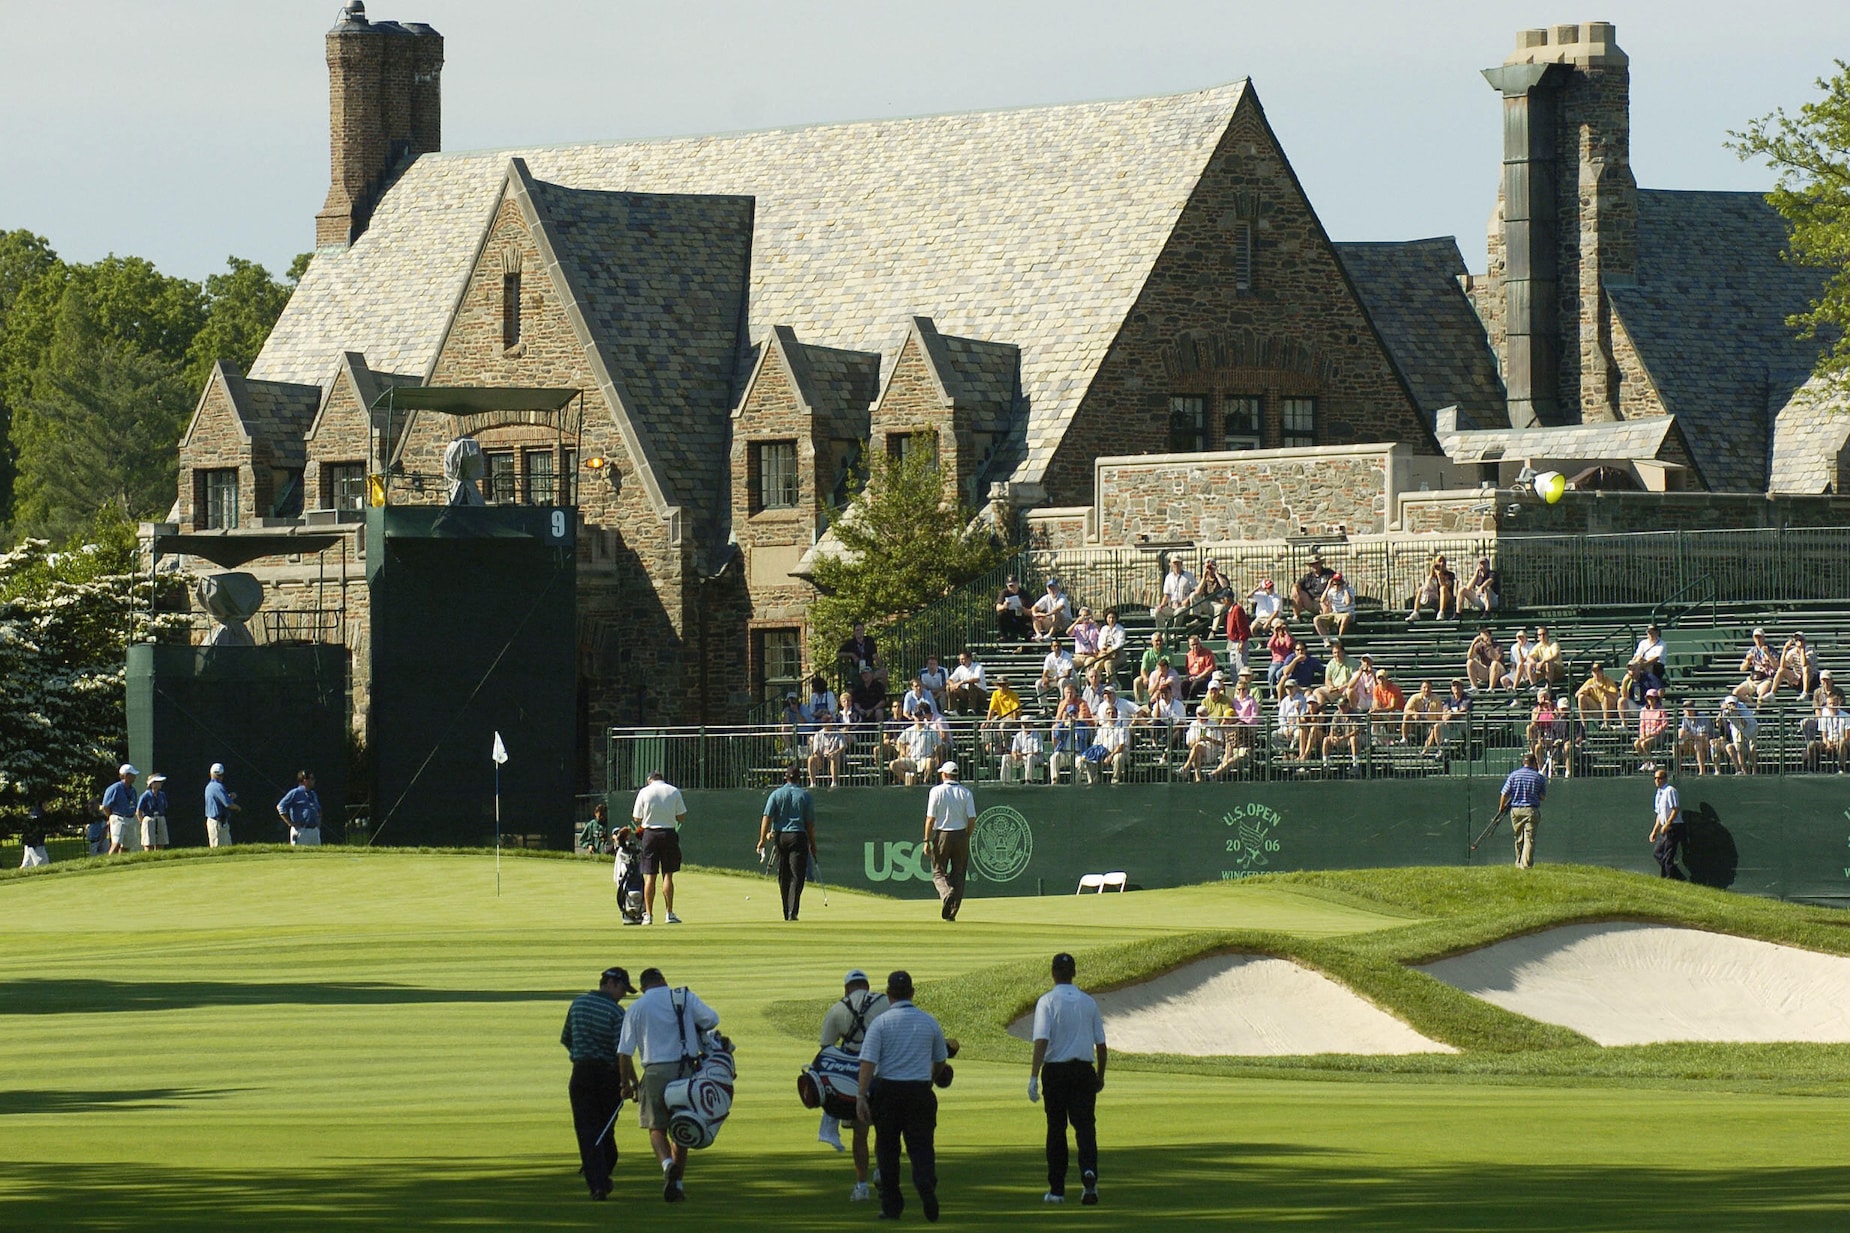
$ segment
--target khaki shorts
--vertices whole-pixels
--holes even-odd
[[[143,818],[141,822],[141,839],[144,846],[150,848],[156,845],[166,846],[170,841],[166,817],[157,815]]]
[[[641,1129],[668,1130],[670,1114],[665,1104],[665,1086],[682,1077],[682,1064],[677,1062],[647,1065],[643,1068],[638,1094]]]
[[[108,822],[110,841],[126,851],[137,851],[141,849],[139,824],[133,816],[110,815]]]

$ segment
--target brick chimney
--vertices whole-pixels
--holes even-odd
[[[1500,280],[1504,298],[1498,346],[1509,396],[1511,423],[1518,427],[1618,420],[1621,382],[1611,349],[1611,313],[1604,289],[1635,276],[1637,189],[1629,164],[1629,68],[1612,23],[1590,22],[1519,31],[1516,49],[1502,65],[1483,74],[1503,94],[1505,146],[1498,209],[1490,237],[1490,275]]]
[[[326,55],[329,73],[331,181],[327,198],[316,218],[316,249],[345,249],[363,234],[376,203],[391,178],[418,155],[440,150],[440,78],[443,61],[443,37],[425,23],[369,22],[362,0],[348,0],[335,27],[326,35]]]

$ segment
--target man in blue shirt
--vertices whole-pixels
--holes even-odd
[[[298,773],[298,784],[278,802],[277,813],[289,825],[291,846],[320,846],[321,805],[314,789],[314,775],[305,770]]]
[[[785,920],[796,921],[810,861],[816,854],[813,797],[800,783],[803,773],[801,766],[793,762],[787,769],[784,783],[771,793],[764,806],[757,846],[759,857],[763,860],[767,842],[775,842],[779,884]]]
[[[1539,811],[1547,790],[1547,780],[1538,772],[1536,755],[1531,752],[1524,755],[1523,764],[1509,774],[1502,789],[1499,806],[1500,810],[1509,812],[1515,843],[1515,863],[1520,869],[1532,868],[1536,830],[1539,820]]]
[[[578,996],[570,1005],[561,1036],[561,1045],[567,1049],[573,1066],[568,1088],[583,1175],[593,1201],[604,1201],[612,1191],[611,1174],[618,1158],[614,1120],[621,1103],[622,1081],[618,1060],[618,1048],[624,1016],[621,998],[635,991],[624,967],[611,967],[602,973],[598,989]]]
[[[160,774],[151,774],[147,779],[148,788],[139,796],[135,812],[141,828],[141,839],[143,847],[148,850],[159,850],[169,845],[169,833],[167,821],[168,798],[164,788],[166,777]]]
[[[134,784],[140,772],[132,764],[122,763],[118,771],[118,781],[110,785],[103,796],[100,808],[108,823],[110,845],[107,852],[111,855],[140,849],[139,827],[135,818],[136,796]]]
[[[204,793],[204,805],[209,847],[232,846],[230,813],[242,810],[236,802],[236,794],[228,791],[224,784],[225,766],[215,762],[210,768],[210,777]]]

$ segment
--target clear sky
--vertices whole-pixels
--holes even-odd
[[[1327,229],[1339,241],[1456,235],[1470,267],[1481,270],[1500,154],[1499,99],[1477,71],[1503,61],[1520,27],[1610,19],[1632,61],[1633,168],[1643,186],[1763,190],[1771,175],[1722,148],[1726,131],[1781,106],[1794,111],[1850,49],[1850,0],[1782,0],[1754,5],[1703,0],[1607,0],[1589,9],[1499,0],[1273,0],[942,0],[929,4],[876,0],[368,0],[371,18],[429,22],[446,37],[443,138],[447,150],[684,134],[1178,92],[1249,77]],[[149,257],[166,272],[201,278],[236,253],[280,271],[313,241],[313,219],[328,186],[326,73],[322,40],[340,0],[0,0],[0,229],[31,228],[72,261],[113,252]]]

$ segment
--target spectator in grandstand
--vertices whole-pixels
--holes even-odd
[[[1650,693],[1655,692],[1661,693],[1664,687],[1664,680],[1654,661],[1644,661],[1628,667],[1622,686],[1622,710],[1628,713],[1642,710]]]
[[[1553,687],[1565,677],[1565,665],[1559,643],[1552,637],[1547,626],[1538,625],[1536,629],[1536,639],[1530,654],[1530,677],[1533,684]]]
[[[947,694],[948,706],[962,716],[982,712],[987,703],[988,685],[984,666],[975,660],[972,652],[967,649],[959,653],[958,664],[949,671]]]
[[[1324,705],[1314,692],[1306,690],[1303,694],[1304,700],[1304,712],[1298,722],[1298,744],[1294,755],[1296,761],[1309,762],[1315,754],[1320,753],[1327,729],[1328,716]]]
[[[1399,743],[1403,745],[1411,744],[1417,736],[1422,748],[1437,745],[1443,709],[1440,698],[1434,694],[1430,679],[1422,681],[1418,691],[1406,701],[1402,714]]]
[[[931,727],[942,728],[942,715],[934,692],[927,686],[922,673],[913,679],[907,691],[902,697],[898,712],[899,718],[909,720],[920,716]]]
[[[1000,776],[1003,783],[1033,783],[1039,775],[1043,760],[1044,745],[1039,732],[1030,724],[1023,722],[1016,726],[1008,750],[1001,763]]]
[[[1187,698],[1195,698],[1205,694],[1210,679],[1220,676],[1218,659],[1213,651],[1199,635],[1190,635],[1183,670],[1183,695]]]
[[[1662,705],[1661,690],[1651,689],[1646,692],[1645,701],[1639,715],[1638,736],[1633,745],[1634,753],[1643,760],[1639,769],[1646,771],[1656,770],[1656,763],[1649,757],[1663,743],[1667,734],[1668,716]]]
[[[1349,658],[1342,642],[1338,641],[1331,644],[1330,659],[1325,667],[1320,699],[1327,708],[1337,697],[1346,695],[1357,671],[1356,666]]]
[[[1305,643],[1299,642],[1284,666],[1280,680],[1295,680],[1314,696],[1326,682],[1325,678],[1325,666],[1316,656],[1312,655]]]
[[[1210,701],[1203,701],[1196,709],[1196,717],[1188,727],[1185,737],[1188,748],[1187,758],[1175,774],[1189,777],[1199,783],[1205,771],[1209,771],[1221,761],[1224,751],[1223,744],[1222,723]]]
[[[1688,827],[1681,810],[1678,790],[1668,783],[1668,771],[1662,767],[1655,769],[1654,824],[1648,840],[1654,844],[1654,857],[1659,863],[1661,877],[1677,880],[1687,880],[1676,862],[1679,851],[1686,852]]]
[[[1844,704],[1843,694],[1834,682],[1832,670],[1826,669],[1818,672],[1818,684],[1812,695],[1812,702],[1815,711],[1821,712],[1825,702],[1835,697],[1841,711]]]
[[[887,669],[880,660],[875,640],[867,634],[864,622],[856,621],[852,628],[852,636],[841,645],[838,652],[838,666],[840,674],[844,679],[853,680],[860,672],[869,672],[884,685],[888,679]]]
[[[1500,575],[1492,567],[1488,557],[1481,557],[1471,578],[1458,589],[1457,607],[1472,606],[1487,615],[1500,605]]]
[[[1533,649],[1525,630],[1519,628],[1505,656],[1505,671],[1499,683],[1506,689],[1521,690],[1533,684],[1533,666],[1530,660]]]
[[[808,721],[808,713],[795,691],[789,691],[784,696],[779,723],[780,730],[787,756],[792,756],[813,730]]]
[[[1146,682],[1146,690],[1152,697],[1158,687],[1166,685],[1177,700],[1184,699],[1184,684],[1181,676],[1166,658],[1157,663]]]
[[[1750,644],[1745,653],[1739,669],[1746,677],[1732,692],[1742,702],[1751,706],[1761,704],[1776,691],[1781,658],[1768,643],[1764,628],[1754,627]]]
[[[1816,652],[1807,643],[1803,633],[1795,633],[1785,644],[1781,652],[1779,669],[1773,684],[1774,693],[1781,684],[1790,684],[1803,695],[1809,695],[1818,676]]]
[[[1029,613],[1029,598],[1022,592],[1018,578],[1010,577],[996,600],[995,609],[998,634],[1003,640],[1025,640],[1033,635],[1033,626]]]
[[[1468,735],[1472,703],[1463,679],[1454,679],[1450,684],[1449,694],[1442,700],[1442,716],[1438,731],[1438,743],[1429,740],[1428,746],[1436,752],[1442,746],[1466,739]]]
[[[1336,571],[1326,565],[1319,551],[1313,549],[1307,561],[1305,572],[1294,585],[1292,600],[1294,612],[1299,617],[1314,617],[1320,613],[1322,597]]]
[[[1695,701],[1687,699],[1683,703],[1677,736],[1678,755],[1681,760],[1694,762],[1697,774],[1719,774],[1718,758],[1722,755],[1713,722],[1700,715]]]
[[[1504,657],[1502,649],[1488,625],[1481,627],[1469,646],[1465,663],[1465,676],[1470,690],[1495,689],[1502,681],[1504,674]]]
[[[1733,765],[1737,774],[1753,774],[1758,760],[1756,747],[1758,722],[1752,708],[1735,696],[1731,695],[1723,699],[1718,725],[1723,743],[1723,748]]]
[[[1253,692],[1251,670],[1243,670],[1238,675],[1233,694],[1229,701],[1233,709],[1233,721],[1228,730],[1229,758],[1235,757],[1235,751],[1239,751],[1236,760],[1248,757],[1254,745],[1260,719],[1259,697]]]
[[[1287,750],[1295,750],[1299,744],[1301,723],[1307,711],[1306,697],[1302,688],[1296,681],[1289,681],[1284,696],[1277,703],[1274,733],[1278,747]]]
[[[1057,781],[1063,771],[1076,770],[1073,764],[1077,758],[1090,744],[1094,716],[1080,695],[1077,686],[1069,681],[1055,710],[1051,729],[1052,749],[1049,760],[1051,780]]]
[[[1809,769],[1820,771],[1831,769],[1842,773],[1850,762],[1850,744],[1846,738],[1850,736],[1850,715],[1846,715],[1835,700],[1827,700],[1818,719],[1818,736],[1807,747],[1806,762]]]
[[[1404,690],[1390,675],[1386,668],[1376,672],[1370,710],[1374,735],[1384,740],[1391,740],[1393,735],[1393,721],[1403,715],[1407,700]]]
[[[1319,613],[1313,620],[1313,627],[1324,639],[1327,646],[1333,638],[1347,636],[1355,620],[1355,595],[1342,573],[1336,572],[1331,577],[1319,601]]]
[[[1106,609],[1104,622],[1100,628],[1097,654],[1088,666],[1097,665],[1109,680],[1116,677],[1119,662],[1126,644],[1126,631],[1119,619],[1117,608]]]
[[[1159,666],[1169,666],[1171,662],[1164,636],[1160,630],[1152,634],[1149,648],[1142,655],[1134,690],[1136,698],[1140,703],[1151,696],[1151,685]]]
[[[1088,783],[1098,783],[1102,770],[1108,770],[1113,784],[1119,783],[1130,760],[1131,736],[1127,721],[1119,716],[1115,701],[1107,701],[1098,715],[1098,725],[1093,745],[1087,749],[1079,764],[1081,772]]]
[[[1417,622],[1424,607],[1433,606],[1436,620],[1446,619],[1448,609],[1455,620],[1459,616],[1456,591],[1456,577],[1443,555],[1436,555],[1429,565],[1425,577],[1414,594],[1407,619],[1408,623]]]
[[[1362,654],[1358,667],[1345,691],[1351,710],[1365,717],[1372,711],[1374,695],[1378,680],[1371,654]]]
[[[1219,570],[1215,559],[1209,558],[1203,563],[1203,573],[1190,598],[1190,615],[1205,618],[1210,627],[1219,623],[1227,606],[1234,598],[1231,584]]]
[[[1186,570],[1181,553],[1171,554],[1169,562],[1169,571],[1164,575],[1150,608],[1150,616],[1160,629],[1169,629],[1188,609],[1197,584],[1196,578]]]
[[[938,655],[928,655],[926,666],[917,673],[916,682],[929,693],[938,712],[942,714],[948,710],[949,672],[940,664]]]
[[[1268,686],[1277,689],[1286,673],[1286,666],[1296,652],[1298,645],[1284,618],[1276,618],[1270,623],[1268,640],[1266,645],[1270,660],[1268,671]]]
[[[1369,727],[1366,717],[1355,709],[1347,695],[1338,696],[1328,714],[1328,729],[1321,746],[1322,761],[1327,767],[1332,752],[1339,752],[1345,748],[1349,749],[1351,766],[1360,766],[1360,751],[1366,747]]]
[[[1146,705],[1134,711],[1131,725],[1151,728],[1153,738],[1162,752],[1162,760],[1166,763],[1187,722],[1186,710],[1172,683],[1161,683]]]
[[[1557,747],[1565,742],[1567,730],[1567,717],[1558,707],[1556,699],[1548,686],[1537,687],[1524,739],[1538,764],[1550,758],[1557,752]]]
[[[870,668],[859,672],[859,679],[850,689],[848,699],[849,722],[856,725],[882,725],[886,720],[888,712],[886,688]]]
[[[1042,669],[1036,683],[1037,700],[1059,695],[1072,680],[1076,667],[1071,655],[1060,642],[1056,641],[1051,644],[1042,664]]]
[[[815,674],[809,682],[809,695],[805,704],[807,722],[818,727],[825,722],[842,719],[842,707],[837,695],[830,689],[822,674]]]
[[[1225,610],[1223,628],[1228,645],[1229,665],[1236,673],[1248,666],[1248,643],[1253,633],[1253,624],[1244,606],[1237,597],[1230,597]]]
[[[846,745],[845,738],[835,722],[830,719],[810,739],[809,752],[807,761],[808,787],[817,788],[820,776],[826,771],[830,789],[838,786]]]
[[[1274,621],[1282,615],[1283,603],[1271,578],[1262,578],[1257,586],[1249,595],[1251,623],[1256,630],[1268,630]]]
[[[1006,676],[998,676],[990,693],[984,724],[986,728],[1000,730],[1003,726],[1020,717],[1022,709],[1021,697],[1015,692]]]
[[[1099,637],[1101,630],[1089,607],[1081,606],[1077,618],[1067,632],[1073,643],[1073,657],[1077,668],[1083,670],[1098,657],[1099,649]]]
[[[1104,701],[1106,685],[1102,675],[1096,667],[1087,670],[1084,679],[1080,684],[1081,697],[1096,715],[1099,711]]]
[[[1576,691],[1575,700],[1584,717],[1597,711],[1607,727],[1617,726],[1621,721],[1620,701],[1622,694],[1621,685],[1605,674],[1602,663],[1596,662],[1591,665],[1589,677]]]
[[[1073,618],[1070,600],[1061,588],[1057,580],[1050,578],[1046,584],[1046,591],[1033,605],[1030,613],[1036,640],[1048,641],[1063,634]]]
[[[891,761],[888,768],[893,779],[910,786],[928,777],[936,765],[940,739],[926,722],[926,715],[922,711],[915,713],[912,723],[898,737],[898,756]]]
[[[1659,627],[1653,623],[1648,625],[1644,637],[1640,639],[1628,664],[1628,669],[1635,669],[1649,665],[1656,676],[1662,679],[1664,675],[1666,649]]]

